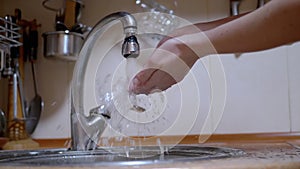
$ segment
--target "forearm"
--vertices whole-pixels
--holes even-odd
[[[235,20],[224,24],[212,29],[205,31],[205,34],[214,47],[218,53],[225,53],[246,52],[257,51],[271,48],[275,47],[300,40],[300,0],[290,0],[286,1],[278,0],[272,0],[268,4],[254,12]],[[211,53],[215,53],[212,50]],[[201,46],[197,46],[201,48]]]
[[[251,12],[246,12],[248,13],[245,13],[237,15],[224,18],[208,22],[202,23],[198,23],[193,26],[196,26],[197,27],[199,31],[207,31],[215,28],[219,26],[229,22],[246,15],[247,14]],[[196,32],[190,32],[193,33],[198,33]]]
[[[193,34],[201,32],[211,30],[209,29],[213,29],[221,25],[236,19],[248,14],[248,11],[247,13],[239,14],[241,15],[232,16],[220,19],[208,22],[197,23],[195,24],[182,27],[175,30],[169,34],[163,40],[162,39],[158,45],[159,46],[169,39],[172,38],[174,38],[185,35]]]

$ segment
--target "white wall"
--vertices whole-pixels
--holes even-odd
[[[300,93],[297,88],[300,84],[300,80],[299,76],[300,72],[299,63],[300,44],[294,44],[266,51],[253,53],[243,54],[238,60],[232,55],[223,56],[221,60],[225,71],[227,86],[227,94],[225,107],[223,115],[215,133],[240,133],[263,132],[281,132],[300,131],[300,108],[298,103],[300,99]],[[74,64],[65,62],[45,59],[42,55],[42,40],[40,35],[39,44],[39,57],[36,65],[37,69],[38,90],[45,103],[45,108],[40,120],[38,127],[33,135],[34,138],[64,138],[70,136],[70,96],[69,87],[72,76]],[[229,4],[228,0],[176,0],[177,4],[175,11],[177,15],[193,22],[211,20],[228,16],[229,12]],[[21,9],[23,13],[23,17],[29,20],[36,18],[42,26],[39,30],[40,33],[53,30],[55,13],[42,7],[40,0],[19,1],[15,0],[1,0],[1,7],[0,16],[7,14],[13,14],[13,10],[17,7]],[[101,1],[95,0],[85,0],[85,8],[81,19],[84,24],[93,25],[100,19],[111,12],[122,10],[132,12],[138,12],[142,11],[139,7],[135,6],[134,0],[118,1],[120,0]],[[199,77],[201,99],[199,113],[195,124],[190,133],[194,134],[199,133],[208,113],[209,108],[210,94],[207,90],[209,87],[209,82],[203,65],[199,63],[194,71]],[[210,56],[202,59],[208,70],[213,81],[217,83],[223,72],[220,67],[216,56]],[[25,81],[25,88],[28,101],[33,97],[33,93],[29,63],[27,63],[25,70],[26,74]],[[256,5],[253,0],[244,0],[241,7],[243,12],[254,9]],[[208,120],[212,129],[219,120],[212,115]],[[213,109],[218,109],[223,105],[218,105]],[[5,89],[1,87],[0,91],[5,93]],[[169,2],[168,6],[175,7]],[[162,0],[158,2],[167,3]],[[0,104],[5,101],[1,99]],[[185,125],[183,119],[181,124]],[[178,130],[178,135],[182,132]],[[0,99],[5,98],[1,96]]]

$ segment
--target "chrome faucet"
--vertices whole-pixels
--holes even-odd
[[[101,136],[107,125],[107,120],[111,118],[109,108],[104,104],[90,110],[89,112],[89,116],[85,116],[83,112],[75,112],[78,111],[82,111],[79,105],[78,107],[73,106],[81,103],[81,95],[73,93],[81,89],[79,86],[82,84],[83,77],[84,75],[82,69],[86,68],[88,58],[84,56],[80,56],[79,60],[77,61],[76,66],[79,69],[74,73],[72,85],[71,108],[71,128],[72,150],[85,150],[94,149],[97,145],[96,140]],[[132,57],[134,58],[139,55],[139,45],[136,37],[135,37],[137,30],[137,26],[135,18],[127,12],[118,12],[109,15],[105,17],[96,24],[90,32],[87,37],[85,43],[93,44],[96,38],[94,37],[99,37],[103,33],[102,29],[103,29],[107,26],[109,26],[112,21],[121,21],[124,30],[125,38],[122,47],[122,55],[126,58]],[[77,62],[83,61],[80,63]],[[89,135],[86,132],[88,131]]]

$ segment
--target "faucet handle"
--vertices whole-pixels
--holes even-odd
[[[109,119],[111,118],[111,114],[109,110],[108,112],[107,106],[103,104],[104,105],[101,105],[91,109],[89,112],[90,116],[97,115],[101,115],[106,118]]]
[[[139,53],[140,49],[139,44],[135,35],[131,35],[127,37],[124,40],[124,42],[122,46],[122,55],[126,58],[135,58],[139,56]]]

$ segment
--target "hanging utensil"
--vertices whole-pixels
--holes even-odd
[[[43,7],[49,10],[56,12],[55,21],[55,28],[57,28],[57,25],[60,29],[59,25],[60,26],[62,25],[58,24],[56,23],[60,23],[64,24],[65,20],[65,9],[66,7],[65,0],[56,0],[56,1],[51,3],[51,1],[54,1],[52,0],[44,0],[42,3]]]
[[[68,29],[68,28],[63,22],[57,21],[56,20],[56,24],[55,27],[56,31],[67,31]]]
[[[76,18],[75,22],[76,24],[80,22],[79,21],[81,17],[81,12],[84,7],[84,5],[82,1],[80,0],[76,0],[75,13],[75,20]]]
[[[0,137],[4,136],[6,131],[6,117],[4,112],[0,109]]]
[[[76,15],[75,11],[76,7],[76,2],[72,0],[66,0],[65,3],[65,15],[64,22],[66,26],[70,29],[74,24],[75,26],[76,20]]]
[[[43,105],[42,97],[38,94],[37,89],[36,78],[35,73],[34,62],[37,58],[38,37],[38,35],[36,22],[34,22],[34,20],[32,25],[31,25],[29,34],[30,56],[31,68],[33,80],[34,90],[35,95],[33,99],[30,102],[27,117],[26,125],[26,129],[29,134],[32,134],[34,131],[37,125],[40,118],[41,113],[43,109]]]
[[[41,113],[43,109],[44,104],[43,103],[42,98],[37,92],[37,87],[35,75],[34,63],[31,63],[34,88],[35,97],[34,95],[34,97],[30,102],[28,111],[26,125],[26,129],[28,133],[28,134],[32,134],[34,131],[37,125],[40,118]]]

